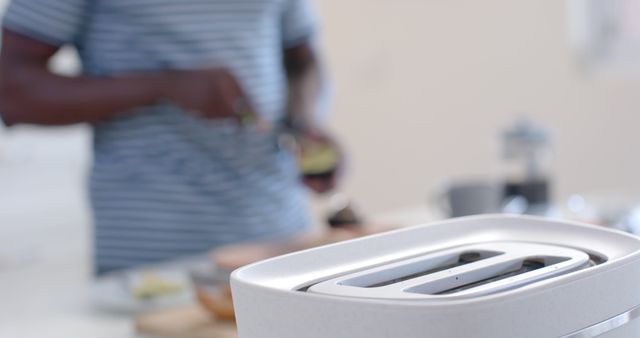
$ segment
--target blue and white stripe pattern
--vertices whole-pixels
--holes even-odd
[[[169,103],[150,107],[141,107],[120,117],[94,126],[94,163],[90,183],[91,199],[95,217],[95,262],[98,273],[201,252],[218,245],[259,238],[272,238],[300,230],[308,224],[304,189],[300,185],[295,161],[290,154],[279,149],[276,134],[262,134],[251,128],[238,129],[234,123],[227,121],[203,121],[192,117]],[[308,0],[12,0],[2,23],[5,28],[54,45],[74,44],[80,52],[85,74],[96,76],[116,76],[127,73],[163,69],[189,69],[223,66],[231,70],[250,97],[259,114],[267,120],[276,121],[282,118],[286,107],[286,76],[282,64],[283,50],[310,39],[314,31],[315,20]]]

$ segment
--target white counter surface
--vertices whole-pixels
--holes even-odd
[[[44,133],[24,131],[0,134],[0,198],[0,300],[0,337],[50,338],[98,337],[135,337],[130,318],[97,312],[88,305],[87,298],[90,282],[89,256],[90,220],[84,192],[84,181],[88,151],[85,147],[88,134],[83,128],[68,128]]]

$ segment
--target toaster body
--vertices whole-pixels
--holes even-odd
[[[568,337],[575,338],[600,337],[640,337],[640,259],[640,239],[630,235],[593,226],[518,216],[478,216],[438,222],[298,252],[256,263],[235,271],[230,278],[240,338],[381,338],[404,337],[456,338]]]

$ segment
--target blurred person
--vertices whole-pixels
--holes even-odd
[[[315,121],[320,99],[321,85],[318,56],[313,47],[317,24],[309,0],[11,0],[4,18],[0,67],[0,114],[5,124],[67,125],[86,122],[92,125],[94,154],[89,189],[94,218],[94,264],[96,272],[100,274],[202,252],[217,246],[247,240],[276,238],[302,231],[309,223],[306,206],[306,192],[300,181],[295,156],[279,146],[279,126],[284,119],[305,133],[324,140],[330,140]],[[64,45],[73,45],[79,52],[83,69],[78,77],[63,77],[49,71],[47,65],[51,57]],[[332,188],[334,180],[305,182],[314,190],[321,192]]]

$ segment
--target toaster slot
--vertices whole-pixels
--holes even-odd
[[[390,269],[363,275],[356,278],[348,279],[340,282],[341,285],[365,288],[373,288],[382,287],[413,279],[462,266],[497,256],[502,254],[502,252],[488,251],[465,251],[458,253],[454,253],[426,259],[395,267]]]
[[[548,266],[543,260],[537,259],[528,259],[523,261],[521,267],[516,270],[501,273],[495,276],[487,278],[474,282],[470,283],[457,287],[442,291],[434,294],[439,295],[443,295],[452,294],[470,289],[508,278],[516,276],[543,268]],[[566,261],[567,257],[562,260]]]
[[[589,255],[583,251],[564,247],[522,242],[492,242],[474,244],[437,251],[392,262],[378,264],[369,268],[333,276],[324,280],[318,281],[297,290],[306,292],[354,297],[385,299],[430,299],[434,300],[459,299],[482,296],[511,290],[585,269],[602,261],[601,257]]]
[[[589,265],[592,266],[596,266],[607,262],[609,260],[604,256],[599,254],[593,253],[588,253],[589,257]]]
[[[509,284],[505,284],[502,290],[517,286],[521,286],[528,283],[545,279],[545,274],[541,272],[533,278],[529,279],[527,275],[539,270],[559,264],[571,259],[567,257],[558,257],[542,256],[540,257],[528,257],[514,261],[503,262],[495,265],[487,266],[482,269],[476,270],[442,279],[407,289],[406,292],[416,293],[437,296],[453,295],[464,291],[481,288],[490,284],[511,279]],[[551,270],[549,276],[553,275],[554,270]]]

